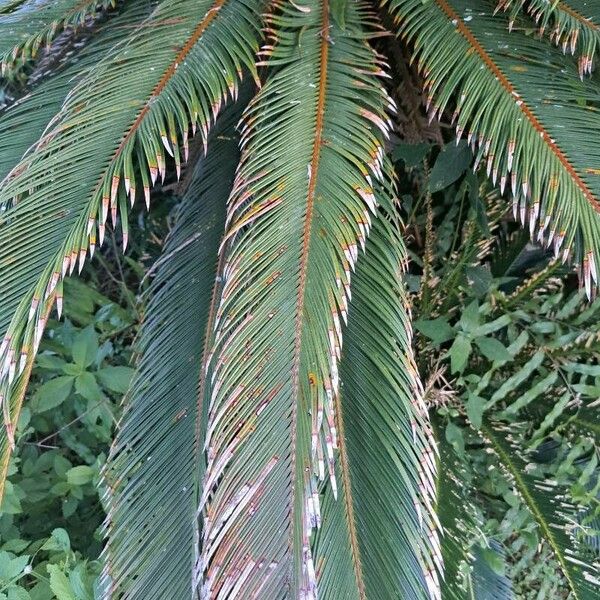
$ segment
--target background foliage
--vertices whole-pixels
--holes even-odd
[[[406,280],[416,331],[414,344],[439,447],[438,513],[445,535],[441,543],[446,567],[444,593],[446,598],[594,598],[592,584],[600,579],[600,490],[597,409],[600,392],[600,300],[587,301],[573,272],[560,262],[563,239],[554,238],[556,255],[531,242],[518,221],[533,234],[538,216],[527,204],[527,192],[511,207],[471,165],[488,151],[454,139],[451,120],[462,134],[476,102],[471,99],[450,118],[452,89],[460,87],[487,97],[490,90],[511,116],[522,110],[492,72],[478,68],[482,55],[489,55],[511,72],[511,80],[500,82],[508,90],[515,83],[553,128],[556,108],[568,112],[578,134],[556,130],[571,153],[587,143],[586,157],[595,157],[595,142],[587,137],[590,119],[597,120],[597,111],[583,111],[597,103],[594,79],[571,77],[577,66],[536,38],[521,14],[524,3],[501,2],[520,34],[509,37],[502,17],[471,18],[469,3],[451,1],[465,17],[462,29],[487,41],[471,52],[472,38],[453,37],[457,75],[432,110],[441,118],[441,126],[428,124],[421,106],[415,72],[408,72],[402,46],[391,40],[375,40],[376,48],[400,58],[392,68],[403,90],[388,89],[400,106],[395,129],[399,137],[388,143],[396,168],[410,262]],[[0,51],[0,62],[7,77],[1,80],[0,108],[26,97],[10,114],[25,131],[13,150],[20,157],[62,104],[75,78],[84,97],[89,92],[84,75],[110,47],[127,39],[126,22],[173,25],[163,36],[161,65],[168,77],[160,83],[177,89],[154,99],[155,80],[146,82],[148,102],[142,110],[135,85],[127,88],[132,104],[123,128],[139,110],[159,121],[160,144],[153,125],[137,119],[122,161],[106,166],[90,155],[90,181],[98,168],[117,181],[120,225],[106,228],[107,245],[84,272],[84,283],[66,279],[65,321],[50,321],[35,364],[28,400],[17,424],[17,450],[12,457],[0,521],[0,599],[86,600],[98,597],[106,490],[100,477],[132,373],[136,334],[143,315],[150,266],[163,247],[171,222],[172,192],[187,149],[189,69],[168,70],[177,50],[172,42],[194,25],[201,40],[188,57],[214,96],[197,116],[202,137],[225,96],[237,97],[241,65],[253,70],[254,60],[242,45],[218,45],[202,37],[201,12],[189,3],[172,2],[157,10],[154,3],[132,0],[124,11],[112,11],[108,2],[75,3],[82,8],[61,24],[41,23],[38,39],[15,56]],[[325,47],[345,78],[345,62],[336,56],[344,44],[364,50],[357,15],[344,25],[333,7],[332,48],[315,35],[307,56],[317,65]],[[116,81],[151,64],[155,37],[142,26],[134,53],[116,53],[102,65],[104,76]],[[437,50],[455,26],[437,10],[435,33],[426,45],[418,34],[413,41],[434,72],[427,85],[436,87],[449,68]],[[164,181],[149,218],[137,209],[127,216],[125,190],[132,185],[149,191],[148,174],[133,167],[133,157]],[[523,161],[532,154],[559,171],[551,146],[521,119],[516,153]],[[543,24],[554,23],[553,42],[566,41],[573,25],[561,11],[551,16],[546,2],[531,2]],[[242,2],[248,45],[257,47],[259,2]],[[432,16],[411,0],[392,1],[392,11],[404,9],[416,30]],[[584,33],[579,40],[585,53],[577,58],[580,75],[587,75],[598,42]],[[487,172],[508,186],[504,171],[512,150],[487,157]],[[547,65],[554,66],[554,86],[569,89],[568,102],[547,103]],[[299,36],[324,25],[312,15],[291,19],[290,30],[305,21]],[[229,4],[216,21],[223,29],[242,21]],[[57,204],[67,190],[74,207],[80,200],[74,189],[61,181],[53,190]],[[203,53],[217,48],[225,72],[208,68]],[[534,169],[533,187],[543,189],[551,179],[542,167]],[[296,39],[278,59],[296,68]],[[66,122],[80,123],[80,107],[67,103]],[[53,52],[39,53],[44,41],[53,37],[58,27],[63,32],[53,41]],[[95,196],[90,204],[92,216],[109,211]],[[43,186],[29,192],[40,205],[48,199]],[[124,258],[117,247],[127,246],[129,221],[137,221]],[[487,125],[495,136],[506,131],[492,118]],[[574,235],[575,215],[566,215],[568,236]],[[495,47],[500,36],[508,36],[513,47]],[[168,20],[187,5],[184,22]],[[195,214],[194,191],[183,208]],[[85,114],[89,128],[97,126],[93,110]],[[590,294],[590,273],[584,262],[583,275]],[[86,47],[87,33],[94,28],[95,42]],[[2,211],[19,206],[12,196]],[[257,101],[264,102],[271,87],[266,86]],[[61,0],[57,14],[74,2]],[[116,27],[103,27],[104,19],[114,19]],[[306,116],[301,103],[294,103],[299,115]],[[55,69],[55,77],[45,80],[48,69]],[[371,63],[370,49],[360,60]],[[297,179],[305,185],[304,166]],[[172,268],[185,277],[175,260]],[[174,160],[166,159],[161,143]]]

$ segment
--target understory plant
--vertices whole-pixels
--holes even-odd
[[[597,343],[596,291],[600,253],[600,114],[600,85],[593,67],[599,38],[599,8],[585,1],[395,0],[379,3],[351,0],[124,0],[116,4],[97,0],[0,0],[0,58],[4,107],[0,116],[0,397],[4,426],[0,438],[0,495],[8,499],[10,455],[28,436],[21,422],[50,385],[49,405],[75,390],[82,398],[102,395],[102,386],[125,395],[106,459],[98,458],[104,519],[101,571],[93,593],[100,598],[186,599],[264,598],[335,599],[538,597],[593,598],[598,595]],[[47,358],[62,374],[27,393],[49,319],[60,318],[70,279],[92,259],[104,264],[106,239],[127,251],[135,227],[144,230],[142,205],[154,211],[173,205],[167,237],[151,238],[162,252],[142,276],[139,298],[122,277],[120,293],[142,320],[133,348],[134,373],[126,387],[94,351],[95,325],[78,332],[72,349]]]

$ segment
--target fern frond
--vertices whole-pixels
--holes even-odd
[[[56,118],[32,150],[0,185],[0,239],[0,288],[4,292],[0,301],[0,393],[9,404],[5,411],[7,431],[18,418],[21,402],[10,391],[38,347],[51,304],[61,295],[61,279],[78,265],[80,271],[87,257],[103,239],[107,217],[110,212],[114,223],[120,210],[124,245],[127,243],[127,203],[135,200],[141,187],[148,203],[151,184],[166,172],[166,155],[171,155],[178,171],[187,153],[189,123],[205,137],[225,98],[236,96],[239,81],[245,68],[254,72],[253,55],[259,44],[261,0],[164,0],[112,53],[98,64],[69,93]],[[11,441],[4,435],[0,441],[0,466],[6,467]]]
[[[108,490],[105,566],[102,588],[110,597],[191,598],[193,587],[192,569],[196,555],[198,486],[203,474],[201,447],[205,416],[198,392],[205,339],[211,330],[210,309],[217,268],[217,250],[224,231],[226,203],[233,181],[238,158],[238,140],[233,127],[241,112],[236,105],[223,114],[208,141],[208,155],[195,166],[189,187],[178,208],[175,225],[166,242],[156,270],[156,275],[147,293],[149,299],[138,343],[139,360],[105,473]]]
[[[380,194],[380,215],[374,222],[366,247],[366,255],[359,258],[352,284],[352,298],[340,367],[341,392],[336,403],[340,456],[336,466],[336,476],[341,483],[340,499],[336,501],[328,487],[323,502],[322,524],[315,541],[315,559],[321,566],[318,576],[320,598],[435,598],[439,593],[438,573],[443,572],[436,526],[432,518],[435,471],[434,443],[421,394],[411,350],[411,325],[401,278],[406,258],[393,206]]]
[[[509,25],[510,30],[514,26],[515,20],[519,12],[525,9],[540,27],[540,34],[547,32],[554,43],[562,48],[563,53],[578,54],[578,65],[580,77],[592,72],[594,57],[600,45],[600,7],[597,3],[584,0],[527,0],[499,0],[496,10],[509,11],[511,18]]]
[[[212,384],[206,443],[208,461],[203,508],[205,519],[201,567],[204,572],[203,597],[234,595],[243,587],[245,597],[265,598],[288,595],[306,600],[316,598],[318,565],[314,563],[310,535],[320,523],[318,482],[327,475],[334,497],[339,485],[334,471],[338,442],[336,399],[339,389],[338,361],[341,354],[342,325],[348,311],[350,275],[375,213],[373,180],[382,177],[382,137],[388,133],[385,112],[389,101],[376,76],[382,73],[379,59],[368,46],[362,25],[373,19],[357,4],[342,4],[343,12],[334,16],[327,1],[304,0],[300,3],[282,3],[268,25],[274,41],[262,51],[268,65],[275,69],[247,112],[242,161],[228,209],[227,258],[211,373]]]
[[[591,560],[581,553],[581,538],[586,537],[585,529],[578,521],[579,508],[572,503],[556,481],[548,480],[539,481],[528,466],[529,462],[520,445],[514,424],[510,425],[495,422],[482,425],[481,433],[497,456],[500,463],[513,482],[516,490],[537,522],[542,536],[552,549],[567,583],[568,589],[576,600],[592,600],[597,597],[598,587],[600,583],[600,562]]]
[[[4,10],[0,10],[0,76],[10,78],[14,71],[26,61],[35,58],[40,48],[49,45],[55,37],[68,27],[75,28],[85,24],[87,20],[111,6],[115,7],[115,0],[26,0]]]
[[[532,237],[554,247],[555,253],[578,264],[589,295],[593,281],[599,281],[596,265],[600,259],[600,181],[597,168],[600,158],[595,132],[600,129],[600,114],[596,106],[600,91],[594,80],[579,81],[574,65],[556,49],[527,35],[519,28],[509,35],[502,17],[493,17],[493,3],[482,0],[475,5],[465,0],[434,0],[424,3],[419,0],[392,0],[391,9],[398,17],[401,34],[414,42],[420,67],[424,73],[433,115],[442,114],[453,98],[458,98],[454,115],[459,138],[465,132],[476,153],[476,165],[483,160],[494,183],[499,181],[502,192],[509,182],[517,212],[523,223],[528,225]]]

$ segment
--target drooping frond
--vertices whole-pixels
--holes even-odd
[[[52,76],[35,86],[32,91],[19,100],[0,115],[0,182],[18,164],[28,150],[33,148],[53,119],[59,115],[61,106],[73,86],[86,75],[87,71],[99,62],[110,52],[112,48],[127,39],[133,29],[147,17],[155,6],[148,0],[129,0],[121,12],[106,23],[98,27],[91,39],[82,49],[53,70]]]
[[[198,390],[206,335],[212,330],[210,307],[216,279],[218,247],[223,235],[227,199],[230,192],[238,159],[238,139],[233,126],[242,112],[235,106],[226,110],[209,138],[207,156],[197,164],[178,210],[175,223],[155,268],[156,275],[148,291],[148,302],[138,344],[138,364],[106,470],[107,494],[107,541],[102,588],[107,598],[192,598],[192,572],[198,540],[194,525],[197,521],[198,486],[203,474],[201,439],[205,417]]]
[[[472,550],[473,556],[473,560],[467,574],[467,591],[468,597],[477,600],[513,600],[515,597],[510,579],[505,575],[494,571],[485,557],[483,549],[479,546],[475,546]],[[500,544],[492,540],[487,551],[494,554],[497,561],[505,562],[505,554]]]
[[[552,549],[567,583],[569,591],[576,600],[592,600],[597,598],[600,581],[600,561],[589,558],[582,553],[581,541],[586,535],[586,530],[578,518],[578,507],[573,505],[569,497],[557,482],[549,479],[539,480],[528,468],[528,461],[515,434],[516,426],[499,423],[487,423],[482,426],[481,433],[488,442],[528,508],[537,522],[542,536]]]
[[[509,11],[511,18],[509,26],[512,29],[516,17],[521,10],[526,10],[535,20],[540,27],[541,34],[548,33],[552,41],[564,51],[578,56],[579,73],[581,77],[592,72],[593,62],[594,57],[600,44],[600,5],[596,2],[591,2],[587,0],[526,0],[499,0],[497,10]]]
[[[0,8],[0,76],[7,77],[14,68],[27,60],[34,58],[41,47],[48,46],[56,35],[68,27],[79,27],[100,11],[115,5],[115,0],[24,0],[23,2],[13,3],[4,9]]]
[[[142,187],[148,203],[150,187],[157,177],[165,175],[167,153],[173,157],[177,170],[186,156],[189,124],[204,137],[227,95],[234,97],[244,68],[254,71],[253,57],[260,36],[261,0],[164,0],[112,53],[98,64],[71,90],[58,115],[34,148],[0,184],[0,207],[7,209],[0,216],[0,339],[0,394],[5,398],[5,425],[9,435],[0,439],[0,474],[5,470],[10,446],[10,432],[20,412],[21,399],[11,392],[11,385],[22,386],[43,331],[50,308],[61,291],[60,280],[79,263],[80,270],[88,256],[103,239],[108,212],[115,223],[119,210],[122,215],[123,242],[127,243],[126,207]]]
[[[436,512],[440,521],[441,535],[440,539],[444,568],[444,575],[441,585],[443,600],[462,600],[466,597],[467,581],[466,574],[473,559],[471,552],[482,519],[475,505],[469,499],[470,476],[464,464],[459,460],[453,449],[445,440],[438,424],[436,424],[436,434],[439,452],[436,504]]]
[[[596,265],[600,259],[600,179],[598,175],[600,152],[596,139],[600,124],[600,114],[597,109],[600,89],[593,80],[579,81],[574,64],[557,49],[525,33],[519,22],[513,33],[507,32],[505,16],[493,16],[492,1],[482,0],[474,4],[465,0],[392,0],[391,9],[397,16],[401,33],[414,43],[432,106],[432,117],[443,112],[453,98],[458,98],[454,116],[459,137],[465,132],[476,153],[476,162],[485,161],[489,175],[504,190],[508,183],[512,191],[515,211],[537,239],[554,246],[555,253],[578,264],[589,295],[593,281],[599,281]]]
[[[405,260],[404,247],[389,201],[381,193],[378,197],[381,207],[366,245],[366,255],[360,257],[352,283],[352,298],[340,364],[341,392],[335,403],[337,417],[339,456],[336,466],[336,476],[340,484],[340,498],[335,500],[330,488],[325,493],[322,511],[322,524],[316,538],[315,559],[318,565],[319,598],[389,599],[400,598],[413,599],[439,597],[438,575],[442,570],[437,529],[432,519],[434,496],[434,441],[426,436],[429,428],[411,350],[411,324],[401,277]]]
[[[360,21],[368,25],[371,18],[356,3],[340,4],[331,12],[328,1],[304,0],[299,3],[280,3],[278,14],[269,19],[273,42],[264,52],[273,71],[247,113],[241,165],[229,204],[224,283],[210,377],[212,382],[206,444],[208,463],[203,502],[204,524],[201,568],[204,572],[202,598],[233,597],[242,590],[245,598],[317,597],[317,565],[312,558],[311,535],[320,522],[319,479],[328,477],[335,497],[339,485],[334,473],[338,442],[335,405],[339,387],[338,362],[341,351],[341,324],[348,312],[350,275],[376,209],[372,181],[381,177],[382,137],[386,134],[385,109],[389,101],[377,78],[381,71],[378,57],[368,47]],[[323,469],[318,469],[320,456],[326,457]]]
[[[440,519],[441,531],[441,548],[444,564],[444,574],[441,586],[443,600],[463,600],[468,597],[477,600],[512,600],[514,596],[512,583],[508,577],[493,570],[489,564],[488,556],[493,554],[495,563],[504,563],[505,553],[501,545],[493,539],[487,539],[483,533],[485,518],[474,497],[476,490],[470,465],[459,457],[449,442],[445,439],[442,420],[438,417],[433,417],[439,450],[436,511]]]

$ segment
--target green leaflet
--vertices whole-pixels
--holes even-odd
[[[204,488],[211,491],[202,506],[205,516],[203,540],[204,597],[243,590],[246,598],[298,597],[308,600],[316,597],[317,580],[310,535],[320,522],[318,482],[327,478],[334,491],[338,486],[335,471],[337,436],[334,402],[339,390],[338,362],[341,349],[341,324],[347,313],[351,272],[369,229],[375,205],[372,181],[382,176],[382,136],[388,134],[384,111],[390,101],[375,77],[382,72],[376,56],[367,44],[359,22],[370,24],[370,16],[358,5],[348,4],[343,31],[331,17],[327,2],[308,1],[297,5],[285,2],[269,21],[274,44],[265,50],[272,73],[247,111],[242,160],[228,211],[227,255],[211,376],[213,382],[207,432],[208,469]]]
[[[590,296],[592,281],[598,281],[596,265],[600,259],[600,180],[596,173],[600,159],[596,138],[600,125],[600,115],[596,108],[600,99],[600,89],[593,80],[579,81],[574,65],[557,50],[525,33],[521,23],[514,33],[507,32],[504,17],[493,16],[493,3],[483,0],[474,5],[466,0],[391,0],[391,10],[397,15],[400,33],[414,41],[418,56],[418,63],[424,75],[433,117],[447,107],[451,98],[457,98],[455,117],[459,137],[464,132],[476,152],[476,164],[483,161],[493,181],[511,189],[515,214],[528,226],[532,237],[554,247],[555,253],[578,264],[587,291]]]
[[[115,6],[115,0],[27,0],[13,4],[5,9],[0,6],[0,76],[5,77],[10,77],[13,71],[26,61],[35,57],[41,47],[48,46],[55,37],[68,27],[77,27],[82,25],[99,11],[104,10],[110,6]]]
[[[151,184],[166,172],[166,155],[171,154],[178,170],[186,155],[189,122],[205,136],[226,97],[236,97],[238,83],[245,67],[254,72],[253,54],[258,48],[261,0],[201,0],[167,0],[159,4],[149,17],[131,32],[126,41],[102,60],[71,90],[58,115],[36,145],[35,152],[29,153],[0,185],[0,207],[6,208],[0,216],[0,287],[3,293],[0,304],[0,396],[6,398],[4,414],[8,430],[17,418],[30,365],[54,301],[62,292],[60,283],[65,274],[81,268],[98,243],[102,243],[108,212],[115,223],[120,208],[123,243],[127,243],[127,218],[123,208],[143,191],[148,204]],[[0,442],[1,465],[6,466],[10,440],[3,436]]]
[[[434,597],[439,586],[436,562],[439,542],[431,516],[433,503],[434,473],[433,439],[426,437],[429,429],[421,400],[411,348],[411,328],[401,276],[405,258],[404,247],[389,198],[380,193],[378,197],[382,205],[366,245],[366,255],[359,258],[352,284],[352,298],[340,367],[341,394],[336,409],[339,427],[340,460],[336,464],[337,477],[341,484],[340,498],[336,501],[329,487],[325,492],[321,528],[315,540],[315,559],[321,566],[319,577],[319,598],[423,599]]]
[[[560,46],[562,50],[578,56],[578,63],[579,73],[581,77],[592,72],[593,62],[594,57],[600,44],[600,7],[598,3],[585,0],[529,0],[526,4],[521,0],[500,0],[496,10],[501,9],[505,11],[509,11],[511,19],[508,26],[512,29],[519,11],[526,10],[539,26],[541,35],[546,33],[556,45]]]
[[[208,154],[194,168],[188,188],[177,211],[176,221],[155,268],[156,274],[149,289],[144,321],[137,345],[139,356],[136,375],[128,393],[125,410],[111,452],[105,475],[108,486],[106,563],[102,587],[116,597],[192,598],[193,566],[196,559],[198,486],[203,474],[201,433],[204,429],[205,411],[199,397],[198,385],[202,377],[203,352],[206,336],[210,334],[214,307],[211,302],[217,269],[217,250],[223,234],[227,199],[233,181],[238,158],[238,139],[233,126],[239,118],[241,110],[239,103],[223,113],[208,141]]]
[[[567,582],[569,590],[576,600],[592,600],[597,598],[598,584],[600,580],[600,566],[580,553],[581,547],[579,542],[584,535],[583,528],[577,526],[578,508],[570,503],[568,498],[556,481],[546,480],[541,482],[527,471],[527,459],[520,447],[515,425],[487,422],[482,427],[481,432],[496,454],[500,462],[513,482],[517,491],[538,523],[541,535],[545,538],[555,555]]]

